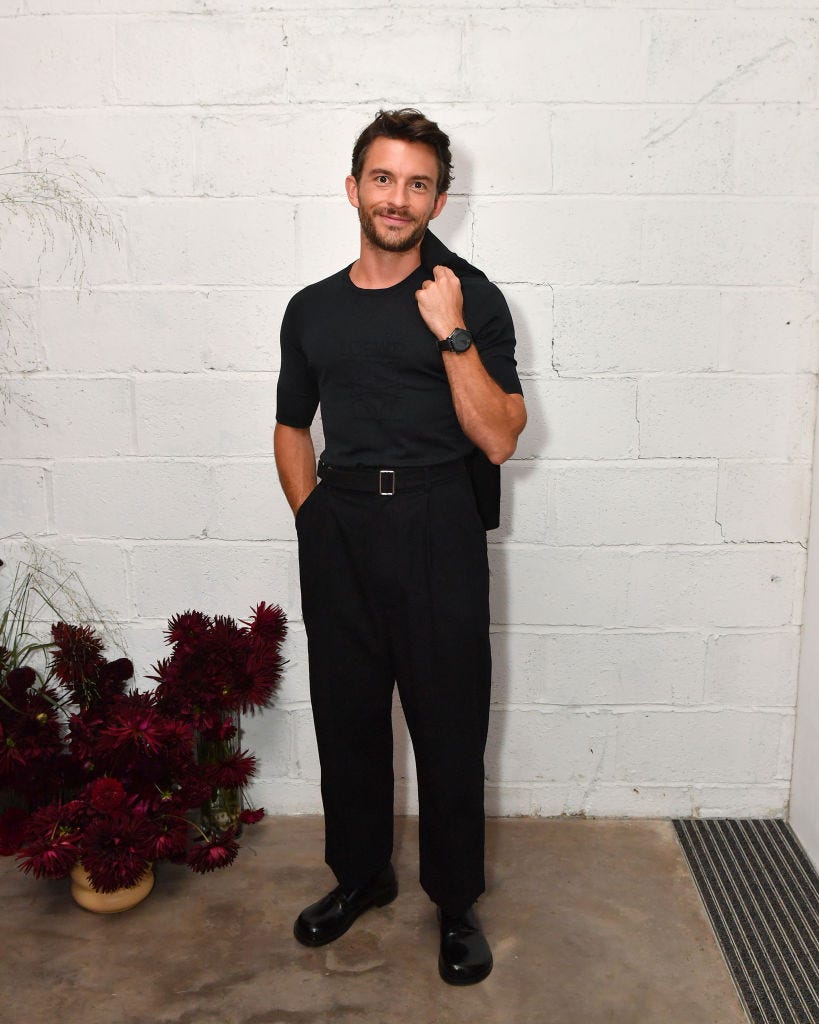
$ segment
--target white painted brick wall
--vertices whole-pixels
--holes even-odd
[[[289,97],[297,103],[322,102],[338,104],[340,97],[346,96],[358,102],[385,98],[385,85],[391,96],[411,96],[418,102],[426,100],[453,101],[465,98],[465,88],[458,67],[464,32],[463,18],[459,11],[449,15],[439,13],[440,8],[428,7],[421,18],[416,12],[390,11],[370,8],[365,17],[351,18],[348,13],[335,12],[319,16],[303,15],[289,18],[285,29],[288,47],[287,90]]]
[[[512,282],[547,281],[557,284],[626,283],[640,280],[641,227],[642,215],[639,201],[593,197],[546,195],[539,197],[523,198],[477,197],[475,201],[475,256],[480,265],[490,267],[499,279]]]
[[[35,465],[21,465],[7,464],[2,466],[2,488],[0,488],[0,521],[3,525],[3,533],[13,534],[21,531],[31,534],[47,534],[49,527],[45,469]]]
[[[638,457],[638,421],[636,415],[637,383],[635,379],[571,379],[549,378],[545,379],[529,378],[526,383],[526,396],[529,419],[516,453],[519,458],[538,458],[557,459],[590,458],[610,459]]]
[[[65,237],[38,261],[41,239],[19,218],[0,217],[0,299],[13,309],[13,350],[0,341],[3,381],[17,400],[0,409],[0,557],[12,564],[23,554],[22,532],[59,551],[80,574],[135,661],[141,684],[164,653],[164,621],[187,607],[242,616],[259,600],[281,602],[291,619],[287,671],[275,709],[246,723],[246,741],[261,757],[255,796],[274,813],[316,812],[321,806],[292,518],[278,487],[271,451],[281,311],[294,290],[354,260],[358,226],[342,192],[354,138],[379,106],[418,105],[451,132],[456,167],[452,195],[435,229],[502,286],[515,318],[530,423],[504,476],[503,526],[491,535],[494,690],[486,763],[491,814],[784,814],[788,801],[819,357],[815,292],[819,259],[818,18],[799,0],[705,0],[689,11],[661,0],[561,7],[537,0],[468,0],[445,10],[420,0],[385,11],[366,0],[280,0],[267,7],[241,0],[0,0],[0,153],[11,164],[28,136],[45,138],[103,173],[95,191],[122,223],[120,248],[101,240],[87,253],[86,284],[78,303],[65,262]],[[397,807],[417,810],[412,750],[396,706]]]
[[[74,106],[98,106],[113,103],[116,95],[113,58],[115,23],[112,18],[50,17],[24,16],[26,5],[14,4],[8,13],[24,15],[4,18],[2,38],[0,45],[0,93],[4,107],[20,110],[48,106],[67,108]]]
[[[281,603],[297,620],[300,614],[295,554],[291,547],[248,542],[223,542],[202,540],[189,542],[146,543],[133,546],[129,553],[134,613],[141,618],[163,618],[168,604],[180,611],[188,608],[235,609],[234,615],[240,617],[267,595]]]
[[[793,708],[795,703],[799,647],[797,631],[772,633],[748,633],[716,634],[709,637],[705,666],[705,696],[708,702],[738,705],[744,703],[763,706]]]
[[[799,545],[725,545],[705,547],[693,546],[654,548],[639,546],[494,546],[489,560],[494,579],[492,607],[496,623],[539,625],[577,625],[607,627],[696,627],[787,626],[793,622],[795,596],[804,572],[804,553]]]
[[[58,459],[76,456],[99,457],[131,454],[134,450],[133,419],[131,384],[126,378],[110,378],[71,376],[53,377],[33,374],[19,384],[20,394],[31,400],[27,405],[12,401],[4,410],[4,428],[0,435],[0,458],[9,459],[31,458]],[[8,386],[13,388],[17,385],[13,377]]]
[[[672,107],[611,107],[601,106],[567,106],[556,110],[552,126],[554,173],[554,191],[562,193],[591,193],[637,195],[647,193],[717,193],[726,191],[731,185],[731,150],[735,128],[731,112],[722,107],[708,107],[692,110],[689,117],[672,133],[665,133]]]
[[[617,706],[623,704],[687,705],[702,703],[704,690],[704,657],[707,639],[695,633],[667,631],[654,633],[582,631],[537,633],[497,629],[492,633],[494,702],[499,705],[547,705],[575,707]]]
[[[278,15],[259,14],[242,17],[226,15],[216,19],[206,16],[120,17],[116,19],[115,48],[117,102],[135,105],[149,105],[232,103],[265,103],[280,100],[285,80],[286,68],[283,21]]]
[[[752,457],[809,460],[811,453],[808,431],[815,415],[815,385],[813,376],[804,374],[792,379],[783,375],[768,377],[760,375],[736,377],[716,376],[678,379],[656,376],[640,382],[637,405],[641,455],[648,457],[707,457],[735,458]]]
[[[65,145],[66,151],[82,155],[90,167],[105,169],[104,177],[94,180],[96,194],[125,197],[147,195],[190,195],[194,182],[194,166],[191,160],[193,126],[189,115],[174,109],[166,110],[153,106],[140,108],[84,108],[56,113],[29,111],[22,118],[32,136],[46,138]]]
[[[200,192],[214,196],[249,196],[282,195],[338,198],[338,175],[350,158],[348,138],[354,138],[372,116],[366,107],[352,106],[324,108],[295,106],[277,107],[260,113],[240,107],[237,113],[226,110],[218,114],[204,116],[193,122],[193,136],[197,161],[197,187]],[[293,138],[311,139],[308,150],[293,145]]]
[[[38,230],[31,231],[30,218],[8,217],[8,212],[4,211],[3,233],[0,237],[0,266],[3,272],[3,283],[10,279],[18,287],[32,288],[46,282],[71,288],[72,279],[65,249],[62,245],[51,248],[49,239],[44,246],[42,235]],[[97,236],[93,247],[85,241],[85,259],[84,284],[88,286],[125,285],[129,277],[123,246],[119,251],[113,241]],[[117,200],[108,200],[110,217],[122,220]]]
[[[206,534],[210,515],[209,467],[205,462],[165,461],[138,458],[113,460],[62,461],[55,464],[52,473],[54,524],[56,532],[77,537],[175,539],[199,537]]]
[[[469,93],[474,97],[491,102],[501,96],[517,101],[542,102],[545,96],[553,102],[632,102],[644,99],[645,54],[642,39],[643,17],[640,11],[594,9],[596,10],[498,11],[475,17],[467,38],[470,70]]]
[[[786,464],[734,462],[725,460],[721,465],[717,504],[717,516],[725,541],[792,541],[805,544],[807,539],[808,516],[810,497],[810,466],[791,462]],[[770,500],[776,494],[778,501],[773,509]]]
[[[764,203],[739,197],[728,199],[653,199],[644,203],[643,230],[639,272],[641,281],[648,284],[754,285],[808,285],[811,254],[813,205],[809,202],[768,200]]]
[[[290,294],[290,289],[167,289],[159,286],[118,291],[99,289],[91,291],[79,304],[71,291],[43,291],[40,307],[41,333],[45,354],[42,361],[46,368],[69,373],[83,370],[88,372],[143,373],[153,371],[195,373],[207,370],[278,371],[280,355],[278,333],[270,330],[270,324],[279,322]]]
[[[716,466],[704,460],[660,460],[656,463],[641,459],[643,465],[634,466],[618,461],[603,466],[598,462],[561,468],[552,473],[553,482],[552,497],[546,531],[555,544],[596,544],[602,532],[612,544],[713,543],[719,539],[719,529],[713,515]]]
[[[275,420],[276,378],[266,372],[253,378],[219,375],[197,376],[143,375],[136,383],[136,427],[140,453],[147,455],[259,455],[268,453]]]
[[[815,19],[807,15],[772,12],[742,11],[714,12],[705,18],[692,13],[675,11],[654,14],[648,20],[651,41],[647,66],[647,89],[655,100],[688,103],[707,99],[721,102],[814,100],[816,95],[817,36]]]
[[[206,285],[269,285],[293,282],[293,218],[291,204],[277,199],[163,199],[147,203],[141,201],[129,204],[127,212],[130,265],[133,282],[143,284]]]
[[[782,715],[778,712],[720,710],[643,712],[616,716],[616,752],[613,771],[616,780],[638,783],[650,772],[657,781],[675,783],[760,783],[776,777]]]

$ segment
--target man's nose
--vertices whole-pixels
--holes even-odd
[[[393,182],[387,187],[386,199],[392,206],[400,207],[406,205],[406,198],[403,186],[398,182]]]

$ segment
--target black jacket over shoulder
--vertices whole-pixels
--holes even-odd
[[[500,466],[491,463],[481,449],[474,447],[472,452],[465,457],[481,518],[487,530],[498,528],[500,519],[501,477]],[[429,229],[421,243],[421,264],[432,274],[433,268],[438,265],[446,266],[454,272],[460,279],[471,276],[486,278],[486,274],[447,248]]]

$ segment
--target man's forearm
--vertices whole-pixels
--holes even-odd
[[[487,455],[491,462],[501,464],[514,453],[518,437],[526,424],[526,413],[522,395],[505,393],[487,372],[477,351],[473,347],[462,353],[444,352],[443,360],[452,394],[455,411],[462,430],[471,441]]]
[[[277,469],[282,489],[294,515],[307,497],[315,487],[317,482],[315,453],[309,428],[293,428],[277,423],[274,432],[274,452]]]
[[[500,464],[514,453],[518,437],[526,423],[525,406],[521,395],[505,393],[487,372],[474,346],[463,352],[443,352],[443,359],[459,424],[466,435],[493,463]],[[449,267],[434,266],[432,280],[425,280],[415,294],[421,316],[429,329],[440,342],[448,337],[454,329],[466,327],[463,317],[463,297],[459,279]]]

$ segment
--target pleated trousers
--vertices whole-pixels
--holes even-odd
[[[450,913],[462,913],[484,890],[484,758],[490,702],[489,589],[486,537],[465,467],[459,463],[448,476],[403,488],[401,470],[396,471],[396,491],[391,495],[350,490],[322,479],[296,515],[303,618],[307,634],[311,698],[321,771],[321,788],[325,820],[325,860],[343,887],[362,885],[390,861],[393,844],[393,767],[392,696],[396,683],[412,742],[418,782],[420,883],[431,899]]]

